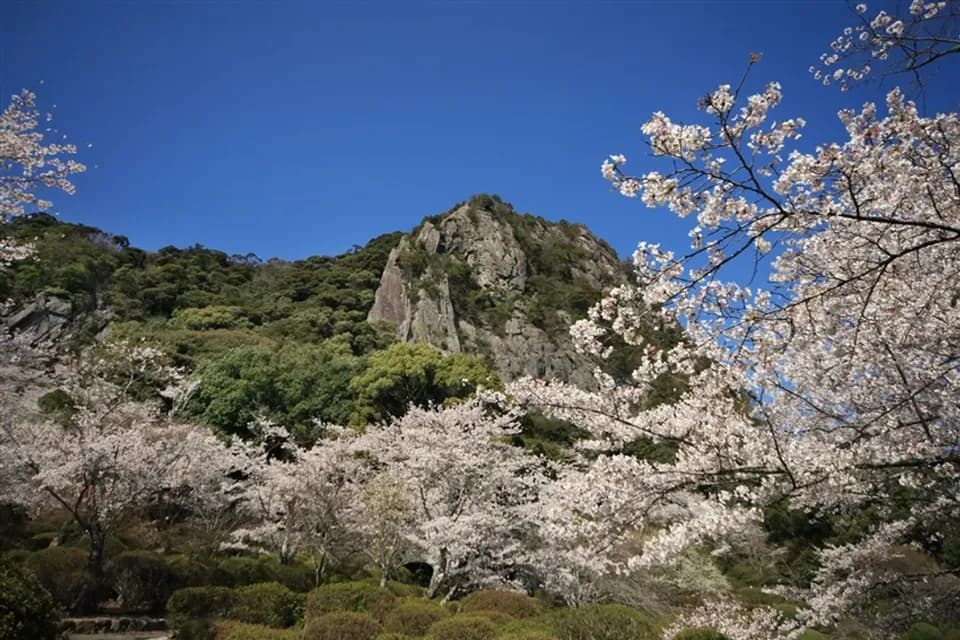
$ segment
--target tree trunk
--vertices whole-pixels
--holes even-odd
[[[431,567],[433,570],[427,592],[427,598],[432,599],[438,591],[446,575],[445,571],[447,563],[447,553],[445,549],[442,549],[440,555],[440,559],[436,566]]]
[[[99,524],[93,522],[87,529],[88,536],[90,540],[90,552],[88,558],[88,568],[91,574],[99,581],[103,578],[104,551],[105,545],[105,533]]]

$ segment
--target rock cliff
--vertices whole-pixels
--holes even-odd
[[[519,214],[496,197],[477,196],[442,215],[426,219],[417,229],[402,238],[389,256],[367,320],[391,322],[400,340],[430,343],[445,351],[475,353],[489,358],[506,381],[525,375],[558,379],[592,387],[594,363],[575,352],[568,334],[569,326],[586,312],[604,290],[624,280],[625,270],[613,249],[581,225],[550,222],[528,214]]]

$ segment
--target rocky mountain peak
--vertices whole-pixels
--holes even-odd
[[[591,386],[593,364],[575,352],[568,336],[568,327],[598,299],[604,289],[623,281],[625,270],[611,247],[591,234],[585,227],[564,222],[550,222],[532,215],[516,213],[510,205],[493,196],[480,195],[440,216],[428,218],[412,232],[402,237],[388,257],[368,320],[393,323],[401,340],[430,343],[447,352],[466,352],[487,356],[505,380],[527,375],[566,380]]]

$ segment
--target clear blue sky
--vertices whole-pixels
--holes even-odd
[[[686,224],[613,194],[598,172],[605,154],[626,152],[635,171],[650,168],[638,128],[651,112],[661,110],[676,118],[694,116],[697,98],[722,82],[736,83],[752,50],[765,54],[751,76],[757,85],[774,78],[784,85],[783,117],[802,114],[811,124],[805,136],[811,143],[837,137],[836,109],[862,103],[872,91],[844,94],[818,86],[806,71],[852,14],[846,2],[761,1],[747,2],[211,2],[0,2],[0,93],[5,98],[25,86],[37,90],[43,107],[55,106],[55,124],[83,148],[81,158],[91,169],[77,178],[78,195],[54,198],[62,219],[99,226],[146,248],[199,243],[226,251],[293,258],[340,252],[383,232],[408,228],[476,192],[497,193],[523,211],[585,223],[626,256],[642,238],[684,247]]]

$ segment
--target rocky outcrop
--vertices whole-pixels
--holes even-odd
[[[71,334],[82,329],[98,333],[108,325],[111,314],[102,310],[85,311],[76,309],[74,305],[69,299],[47,294],[40,294],[32,301],[18,305],[10,304],[0,307],[0,324],[6,332],[3,338],[38,351],[44,351],[56,349]]]
[[[525,375],[564,380],[589,387],[593,385],[593,362],[575,352],[566,329],[584,311],[571,308],[563,293],[575,292],[578,299],[598,297],[603,289],[622,281],[625,274],[615,252],[581,225],[549,222],[533,216],[516,214],[503,202],[474,198],[471,202],[425,222],[412,233],[402,238],[387,260],[368,320],[393,323],[401,340],[430,343],[447,352],[468,352],[488,358],[507,381]]]

